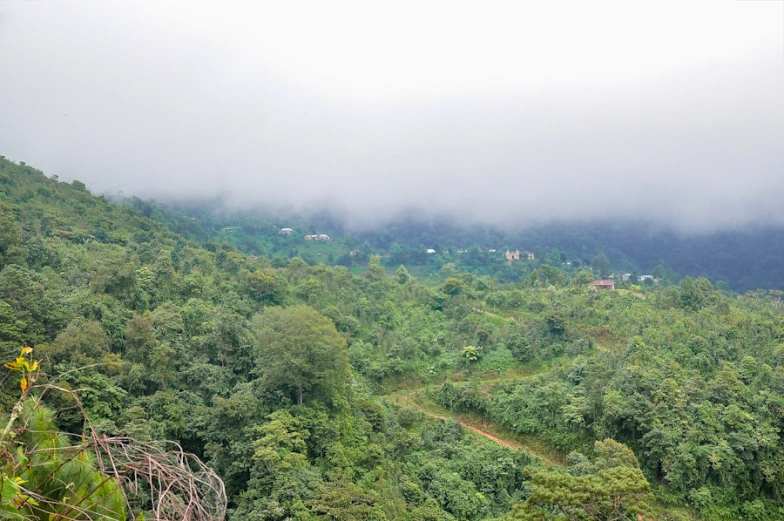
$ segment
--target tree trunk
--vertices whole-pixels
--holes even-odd
[[[297,387],[297,401],[298,405],[303,405],[303,390],[301,385]]]

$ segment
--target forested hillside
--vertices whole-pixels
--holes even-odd
[[[503,227],[462,223],[452,218],[427,218],[415,215],[399,218],[383,225],[353,228],[343,219],[325,210],[307,215],[266,212],[262,209],[240,211],[219,200],[202,202],[186,201],[165,205],[130,197],[125,203],[164,223],[176,233],[201,241],[228,242],[245,253],[267,256],[272,259],[299,256],[313,264],[364,266],[370,254],[380,255],[384,264],[393,268],[403,264],[425,276],[436,275],[444,265],[453,264],[461,271],[489,275],[507,282],[520,282],[531,270],[521,266],[507,270],[503,255],[506,249],[531,250],[539,262],[557,266],[566,271],[578,271],[582,267],[591,267],[597,255],[607,256],[611,271],[617,273],[652,274],[661,279],[676,282],[684,277],[707,277],[722,287],[741,292],[763,289],[784,289],[784,269],[779,261],[784,255],[784,227],[759,225],[724,231],[683,233],[650,221],[625,221],[556,222],[507,226]],[[333,239],[327,244],[313,244],[303,240],[303,235],[323,232]],[[284,227],[294,228],[293,235],[280,235],[279,230]],[[428,248],[435,250],[436,254],[428,255]]]
[[[10,361],[27,345],[43,368],[39,382],[59,382],[64,392],[49,391],[43,400],[59,430],[79,434],[86,424],[68,389],[75,390],[91,423],[99,432],[140,441],[175,440],[215,470],[225,483],[230,520],[404,520],[555,519],[678,519],[775,520],[784,517],[784,442],[784,323],[779,292],[761,292],[740,296],[716,290],[707,279],[683,279],[679,285],[643,286],[628,284],[613,292],[587,287],[595,275],[581,268],[537,263],[512,283],[450,267],[436,270],[427,281],[370,253],[364,266],[311,265],[299,257],[253,258],[209,234],[178,235],[149,213],[91,196],[81,182],[62,183],[30,167],[0,159],[0,352]],[[0,398],[4,425],[19,397],[19,379],[4,369]],[[460,426],[468,419],[516,442],[504,446]],[[3,476],[17,477],[20,459],[0,461]],[[10,454],[5,439],[0,439],[0,454]],[[2,496],[4,508],[20,499]],[[149,500],[134,508],[149,512]]]

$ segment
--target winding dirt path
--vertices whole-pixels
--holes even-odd
[[[522,446],[500,438],[486,432],[477,427],[468,424],[460,421],[460,425],[482,436],[499,444],[507,447],[513,449],[528,450]]]
[[[509,439],[505,439],[490,433],[475,425],[466,421],[459,414],[454,413],[449,416],[435,413],[429,411],[423,406],[410,398],[414,395],[419,393],[422,389],[416,389],[405,394],[394,397],[392,396],[383,397],[398,405],[407,407],[415,410],[428,417],[444,421],[452,419],[458,422],[462,427],[467,429],[478,435],[490,440],[498,444],[514,450],[522,450],[552,465],[559,466],[563,466],[564,462],[558,460],[536,448],[526,444],[517,442]],[[494,425],[489,420],[483,419],[482,425]]]
[[[515,450],[520,449],[525,450],[525,447],[500,438],[484,431],[477,427],[467,423],[459,418],[459,416],[455,415],[454,419],[458,421],[461,426],[474,432],[477,434],[495,442],[499,444]],[[418,406],[414,406],[414,408],[426,416],[444,421],[451,419],[449,417],[428,412]]]

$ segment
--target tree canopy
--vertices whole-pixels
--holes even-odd
[[[296,392],[296,404],[303,405],[304,396],[320,398],[331,403],[345,394],[350,378],[347,344],[345,340],[337,331],[331,321],[309,306],[299,305],[288,308],[270,307],[255,317],[253,322],[257,340],[255,360],[257,372],[271,388]]]

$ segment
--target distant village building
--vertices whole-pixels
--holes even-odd
[[[626,274],[622,274],[621,277],[622,281],[629,281],[631,278],[631,274],[629,273],[624,273]]]
[[[641,282],[648,280],[654,281],[654,277],[651,275],[642,275],[638,277],[638,280]]]
[[[355,256],[359,254],[360,252],[360,250],[356,249],[352,249],[354,250],[350,250],[349,255],[351,256]]]
[[[526,251],[520,252],[518,249],[513,252],[507,249],[506,254],[506,260],[510,262],[510,263],[515,260],[525,259],[526,260],[534,260],[535,258],[534,252]],[[494,249],[489,251],[495,251]]]
[[[498,250],[494,249],[488,249],[488,253],[494,253]]]
[[[307,235],[303,238],[306,240],[320,241],[327,240],[325,241],[331,240],[329,236],[325,234],[314,234],[310,235]]]
[[[293,233],[294,230],[290,228],[282,228],[279,230],[279,234],[286,235]]]
[[[435,254],[436,252],[436,250],[431,248],[428,248],[426,251],[426,253],[431,254]]]
[[[589,285],[601,290],[615,290],[615,282],[611,280],[598,280],[587,285]]]

